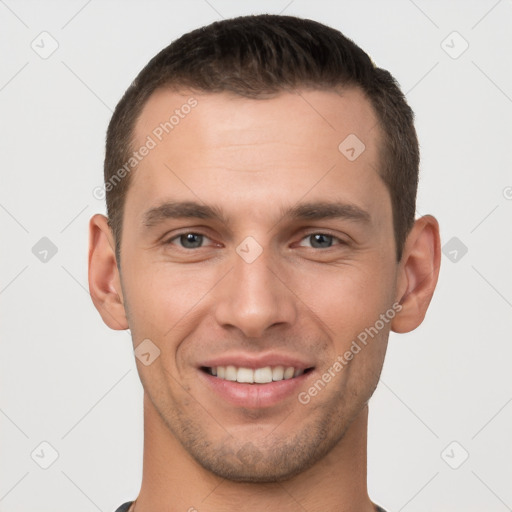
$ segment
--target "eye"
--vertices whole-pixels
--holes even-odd
[[[344,242],[338,238],[328,234],[322,233],[315,233],[307,236],[303,238],[299,244],[299,246],[316,248],[321,249],[326,249],[332,246],[334,241],[343,244]],[[305,245],[304,242],[309,242],[310,245]]]
[[[168,244],[175,244],[176,241],[182,248],[189,249],[193,249],[200,248],[203,244],[204,239],[209,240],[207,237],[201,234],[192,232],[188,232],[176,236],[167,241]]]

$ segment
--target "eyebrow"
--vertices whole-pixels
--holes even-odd
[[[183,201],[179,202],[169,201],[148,210],[143,214],[143,224],[147,227],[152,227],[167,219],[176,218],[191,218],[217,220],[223,223],[227,224],[227,220],[220,208],[199,203],[192,201]]]
[[[305,203],[297,205],[288,210],[282,210],[283,218],[287,218],[295,220],[320,220],[340,218],[344,219],[357,221],[363,223],[370,223],[371,217],[369,213],[358,206],[352,204],[348,204],[340,202],[332,202],[320,201],[316,202]]]
[[[280,211],[280,220],[323,220],[340,218],[369,224],[372,218],[368,212],[355,205],[338,202],[317,201],[299,204],[287,209],[283,207]],[[221,208],[192,201],[169,201],[148,210],[143,214],[143,225],[150,228],[168,219],[186,218],[216,220],[228,226],[229,222]]]

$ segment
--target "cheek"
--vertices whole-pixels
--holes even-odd
[[[376,258],[374,264],[361,264],[357,263],[322,269],[315,273],[311,273],[307,280],[303,280],[301,286],[302,290],[298,295],[313,313],[320,319],[326,330],[326,334],[334,340],[335,349],[340,352],[356,338],[364,330],[371,327],[392,305],[395,284],[393,278],[392,267],[386,267]]]
[[[308,306],[312,309],[319,321],[309,316],[330,340],[330,345],[325,355],[323,371],[328,372],[338,362],[331,395],[325,395],[325,400],[331,399],[339,406],[339,414],[347,414],[355,404],[361,404],[367,401],[373,393],[378,382],[387,347],[387,343],[392,317],[388,317],[388,322],[381,321],[381,315],[392,310],[392,296],[393,282],[378,268],[369,273],[365,270],[353,267],[344,269],[339,268],[329,276],[316,275],[315,286],[308,287],[309,299]]]
[[[187,269],[171,269],[169,265],[160,262],[146,261],[142,258],[132,259],[127,258],[125,262],[125,268],[123,272],[123,287],[128,305],[130,328],[133,334],[139,336],[160,339],[170,334],[188,315],[193,314],[194,309],[209,288],[205,279],[201,279],[201,275],[192,271],[192,266]]]

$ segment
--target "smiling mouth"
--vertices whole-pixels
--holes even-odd
[[[300,376],[313,370],[313,368],[300,369],[291,366],[287,367],[283,366],[267,366],[255,369],[243,367],[238,367],[231,365],[226,366],[206,367],[201,367],[202,371],[210,375],[220,379],[234,382],[250,384],[267,384],[273,382],[292,379]]]

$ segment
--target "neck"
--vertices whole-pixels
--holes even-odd
[[[374,512],[375,508],[368,497],[366,482],[367,475],[366,456],[368,406],[366,406],[351,424],[343,437],[331,452],[309,469],[287,481],[275,483],[242,483],[225,480],[204,469],[189,455],[175,438],[153,406],[150,399],[144,393],[144,441],[143,474],[141,489],[134,508],[135,512],[151,512],[155,510],[180,510],[194,512],[204,510],[230,512],[242,510],[249,512],[258,512],[262,510],[279,510],[285,512],[296,512],[297,508],[310,511],[335,512]]]

